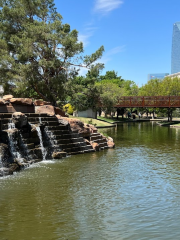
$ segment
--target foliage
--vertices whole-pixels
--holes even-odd
[[[72,104],[76,109],[81,111],[86,110],[90,108],[95,110],[98,106],[99,100],[99,95],[100,93],[95,83],[96,83],[98,77],[101,70],[103,66],[98,64],[96,66],[92,65],[86,76],[87,77],[80,76],[82,77],[76,77],[70,81],[69,80],[68,87],[68,93],[70,97],[70,101]]]
[[[78,34],[77,30],[71,30],[69,24],[62,24],[62,17],[56,10],[53,0],[0,0],[0,26],[1,30],[0,39],[0,52],[1,56],[0,63],[0,79],[4,82],[12,81],[16,87],[12,89],[15,96],[31,93],[30,95],[34,96],[38,95],[38,97],[51,102],[56,105],[57,101],[64,101],[67,95],[67,82],[74,78],[78,73],[79,67],[86,67],[90,68],[95,61],[102,56],[104,49],[102,45],[96,52],[90,55],[83,55],[83,44],[78,41]],[[101,64],[94,64],[94,69]]]
[[[99,100],[101,107],[102,105],[102,110],[105,111],[106,115],[109,112],[113,111],[113,106],[117,103],[118,97],[124,95],[124,89],[119,87],[118,88],[116,84],[109,82],[99,82],[101,83],[96,83],[96,85],[100,93]]]
[[[64,111],[70,115],[73,115],[73,113],[75,109],[70,103],[67,104],[63,106],[63,111]]]

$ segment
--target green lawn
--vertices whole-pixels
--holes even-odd
[[[98,127],[103,127],[104,125],[104,127],[108,126],[112,126],[113,125],[107,122],[99,121],[98,119],[86,118],[82,117],[78,117],[68,116],[71,118],[76,118],[80,120],[85,123],[94,125]]]
[[[124,121],[123,122],[128,120],[130,119],[126,118],[118,117],[118,119],[115,117],[111,118],[107,118],[98,116],[97,119],[105,121],[109,123],[120,122]]]

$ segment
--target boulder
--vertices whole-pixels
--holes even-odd
[[[46,101],[39,100],[35,100],[34,103],[35,106],[42,106],[47,105],[51,105],[51,103]]]
[[[44,113],[49,115],[54,116],[55,114],[54,106],[48,105],[44,105],[42,106],[35,106],[35,113],[41,114],[45,114]]]
[[[99,151],[100,149],[100,147],[98,143],[94,142],[90,142],[90,143],[92,147],[95,151]]]
[[[13,95],[4,95],[3,98],[4,101],[7,101],[11,99],[12,97],[13,99]]]
[[[7,144],[0,143],[0,156],[1,160],[0,163],[0,167],[4,167],[7,166],[8,162],[9,155],[10,153],[9,152],[9,148]]]
[[[59,116],[61,115],[56,115],[57,118],[59,123],[66,126],[70,126],[69,122],[66,120],[66,118]]]
[[[109,148],[114,148],[115,146],[115,144],[112,138],[110,137],[108,137],[107,140],[107,144]]]
[[[20,169],[20,168],[18,164],[17,163],[13,163],[9,165],[9,174],[13,174],[13,172],[21,170]]]
[[[29,163],[27,163],[26,159],[22,158],[16,158],[15,160],[14,158],[14,163],[16,163],[20,168],[24,168],[29,166]]]
[[[89,137],[91,133],[92,132],[90,127],[86,124],[85,125],[82,121],[78,120],[80,119],[63,117],[60,119],[63,119],[69,123],[70,125],[70,127],[73,133],[78,133],[83,137]]]
[[[0,177],[5,177],[3,176],[11,175],[12,174],[12,170],[11,172],[9,168],[2,167],[1,169],[0,167]]]
[[[32,99],[30,98],[12,98],[9,100],[11,104],[26,105],[32,105],[33,103]]]
[[[5,100],[1,99],[0,100],[0,105],[5,105],[6,104]]]
[[[60,159],[67,156],[67,153],[65,152],[53,152],[52,157],[54,159]]]
[[[61,108],[55,107],[55,114],[59,115],[63,117],[67,117],[66,116],[65,112],[60,109]]]
[[[28,122],[28,119],[26,115],[20,112],[16,112],[12,114],[12,120],[17,128],[21,128],[27,126]]]

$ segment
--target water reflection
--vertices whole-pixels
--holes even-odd
[[[9,239],[14,239],[25,240],[35,239],[39,240],[43,239],[99,239],[116,239],[114,240],[129,239],[137,240],[144,239],[179,239],[180,231],[179,229],[180,219],[179,207],[180,203],[179,188],[180,176],[180,151],[179,147],[180,141],[180,132],[175,129],[163,128],[158,126],[154,123],[146,123],[128,123],[119,125],[116,129],[104,129],[103,131],[108,135],[113,137],[116,143],[116,148],[90,154],[73,156],[62,161],[55,161],[52,163],[40,163],[31,168],[19,173],[14,176],[0,180],[0,235],[2,240]]]

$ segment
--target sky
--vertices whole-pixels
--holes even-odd
[[[85,53],[90,54],[96,51],[99,47],[103,45],[105,49],[103,56],[99,62],[105,63],[105,67],[101,75],[105,74],[106,71],[114,71],[125,80],[132,80],[140,87],[147,83],[147,75],[154,73],[171,73],[171,55],[172,39],[173,23],[180,21],[180,0],[54,0],[58,12],[63,16],[63,23],[69,23],[72,29],[76,29],[79,33],[79,41],[83,41]],[[83,69],[80,74],[85,74],[85,69]]]

